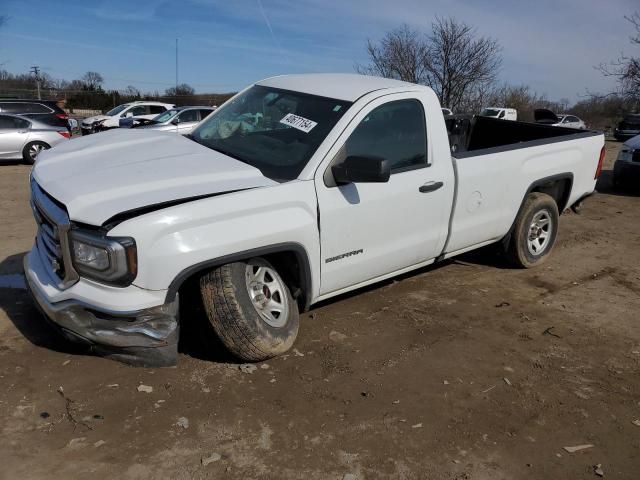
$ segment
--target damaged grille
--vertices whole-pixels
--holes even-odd
[[[36,247],[43,263],[56,281],[59,288],[67,288],[78,280],[78,275],[72,265],[69,247],[68,233],[70,229],[70,223],[69,218],[64,208],[42,190],[35,181],[31,179],[31,205],[38,230],[36,238]]]

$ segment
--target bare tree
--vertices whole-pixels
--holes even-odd
[[[134,86],[130,85],[128,85],[125,89],[123,93],[125,96],[132,97],[140,97],[141,93],[139,89]]]
[[[370,64],[365,66],[356,65],[356,69],[359,73],[386,77],[416,83],[424,83],[426,76],[426,57],[428,49],[428,45],[424,35],[405,24],[398,28],[388,32],[378,44],[374,44],[371,40],[367,40],[367,48]]]
[[[104,83],[104,79],[100,73],[92,71],[87,71],[81,80],[88,91],[89,90],[94,91],[100,89],[103,83]]]
[[[165,90],[165,96],[188,96],[196,94],[194,88],[187,84],[184,83],[173,87],[169,88]]]
[[[429,46],[426,65],[427,75],[426,83],[434,89],[443,105],[455,109],[462,103],[466,95],[475,89],[491,85],[495,82],[502,63],[501,48],[495,39],[484,37],[479,37],[475,29],[464,23],[451,18],[445,19],[437,18],[432,26],[432,32],[429,37]]]
[[[367,49],[370,62],[367,66],[356,65],[356,70],[361,73],[368,73],[428,85],[434,89],[443,106],[456,109],[468,101],[468,97],[480,96],[494,84],[502,62],[501,49],[497,41],[487,37],[478,36],[475,28],[451,18],[436,18],[431,27],[431,33],[425,35],[405,25],[386,34],[377,45],[368,40]]]
[[[640,102],[640,56],[626,55],[622,54],[619,58],[611,63],[598,65],[599,70],[606,76],[616,78],[619,88],[617,94],[627,98],[635,102]],[[635,34],[631,36],[630,41],[633,46],[640,47],[640,12],[636,12],[629,16],[625,16],[625,19],[631,23],[635,30]]]

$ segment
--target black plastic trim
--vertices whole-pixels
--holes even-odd
[[[312,278],[309,257],[307,251],[301,244],[293,242],[285,242],[251,249],[227,255],[213,259],[198,263],[185,269],[178,274],[171,283],[168,290],[165,302],[172,302],[176,297],[179,289],[186,279],[201,271],[233,262],[259,256],[290,251],[294,252],[298,259],[300,278],[302,285],[300,285],[305,294],[304,310],[306,311],[311,304],[312,294]]]
[[[593,131],[585,131],[566,135],[557,136],[553,137],[527,141],[483,149],[466,151],[452,154],[456,159],[461,159],[515,150],[546,145],[556,143],[603,135],[601,132]],[[550,127],[549,128],[559,129],[563,127]]]

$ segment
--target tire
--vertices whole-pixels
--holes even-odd
[[[47,143],[39,141],[35,141],[27,143],[25,146],[22,153],[23,159],[27,164],[34,164],[37,156],[41,151],[51,148]]]
[[[518,215],[507,250],[507,256],[513,265],[520,268],[531,268],[544,262],[551,252],[556,241],[559,223],[558,207],[554,199],[547,194],[535,192],[528,195],[522,208]]]
[[[259,256],[246,261],[236,262],[217,267],[200,278],[200,291],[207,318],[216,334],[228,350],[235,356],[244,361],[260,361],[282,354],[291,348],[297,336],[299,325],[299,317],[298,306],[286,284],[271,263]]]

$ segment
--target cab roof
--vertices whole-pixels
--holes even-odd
[[[426,88],[426,87],[407,82],[386,78],[354,74],[336,74],[325,73],[321,74],[299,74],[278,76],[259,81],[256,85],[264,86],[289,90],[341,100],[353,102],[364,95],[374,91],[388,89],[401,88],[413,90]]]

